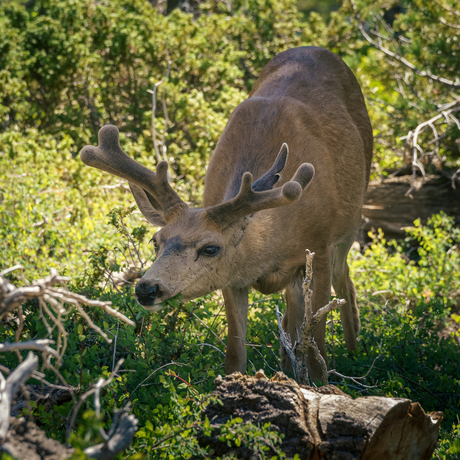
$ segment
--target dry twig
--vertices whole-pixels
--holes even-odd
[[[36,369],[38,365],[38,358],[30,351],[27,358],[19,366],[15,368],[5,380],[2,373],[0,371],[0,441],[4,440],[7,434],[9,427],[9,422],[11,406],[14,396],[17,390],[31,375]]]
[[[439,156],[439,142],[447,133],[439,134],[436,124],[447,125],[455,123],[460,130],[460,122],[453,114],[460,111],[460,97],[454,100],[437,108],[440,113],[429,119],[419,124],[415,129],[398,140],[405,140],[405,149],[408,153],[411,152],[412,172],[412,183],[410,189],[406,192],[406,196],[411,196],[412,192],[416,189],[416,179],[417,169],[422,175],[423,180],[426,175],[422,161],[425,157],[432,156],[437,156],[439,160],[443,161]],[[382,52],[391,59],[395,60],[407,67],[416,75],[427,78],[448,87],[457,89],[460,88],[460,82],[457,78],[455,81],[433,74],[428,70],[420,70],[412,63],[403,57],[401,50],[398,43],[393,37],[393,32],[380,15],[373,15],[372,18],[376,24],[376,29],[368,32],[362,22],[358,23],[359,30],[367,41]],[[427,145],[434,144],[434,150],[427,152],[424,151],[419,142],[419,137],[426,129],[431,129],[434,138],[425,144]],[[393,43],[396,52],[392,51],[382,43],[385,41]],[[379,32],[379,23],[387,30],[387,36],[383,35]],[[419,97],[414,88],[409,84],[407,76],[402,79],[412,90]],[[441,22],[451,27],[460,28],[460,26],[448,23],[441,17]],[[459,13],[438,2],[438,3],[453,14]],[[398,78],[399,92],[405,97],[403,89]],[[396,66],[397,64],[391,61],[389,62]],[[376,39],[372,38],[370,34],[376,37]],[[404,38],[399,37],[401,41]]]
[[[280,314],[277,306],[276,310],[280,335],[280,341],[291,361],[294,374],[296,381],[302,384],[310,385],[307,363],[307,356],[311,352],[320,364],[322,373],[322,381],[326,384],[328,380],[327,364],[321,354],[313,336],[313,331],[316,326],[327,314],[345,303],[345,300],[339,299],[334,300],[313,314],[312,307],[312,291],[310,288],[313,272],[312,265],[315,254],[306,249],[306,275],[303,283],[303,287],[305,308],[304,320],[299,332],[299,337],[295,339],[294,345],[291,344],[291,339],[282,328]]]
[[[383,45],[381,40],[377,41],[371,38],[371,37],[366,31],[363,23],[359,22],[358,25],[360,31],[367,41],[388,56],[393,59],[401,63],[408,68],[417,75],[428,78],[434,81],[440,82],[444,85],[454,88],[460,88],[460,83],[433,74],[428,70],[426,71],[418,69],[416,66],[399,54],[395,53],[391,51]],[[373,34],[378,36],[378,32],[373,31]],[[376,20],[375,16],[373,19]],[[386,24],[382,22],[384,25]]]
[[[460,130],[460,121],[452,114],[460,111],[460,98],[447,105],[449,110],[444,110],[445,105],[440,109],[444,109],[441,113],[422,123],[417,126],[414,131],[410,131],[407,135],[400,138],[400,140],[405,140],[408,148],[412,150],[412,184],[410,188],[406,193],[406,196],[410,196],[415,187],[416,173],[417,169],[421,171],[423,177],[425,177],[425,171],[421,160],[426,156],[435,154],[437,156],[439,149],[439,141],[440,137],[434,123],[442,119],[444,124],[448,124],[455,123]],[[434,139],[427,144],[435,143],[435,150],[432,152],[426,153],[419,144],[419,137],[422,132],[431,127]]]
[[[31,376],[49,386],[69,391],[76,404],[73,392],[78,389],[67,384],[58,369],[62,362],[67,343],[67,333],[62,322],[72,311],[66,307],[66,303],[72,305],[86,321],[86,323],[101,335],[110,343],[111,341],[101,329],[93,323],[81,305],[99,307],[118,319],[134,327],[135,323],[119,312],[110,307],[111,303],[90,299],[65,289],[65,283],[70,279],[62,276],[52,269],[50,276],[30,283],[22,277],[25,286],[17,288],[5,276],[16,270],[23,270],[23,266],[17,265],[0,272],[0,315],[4,315],[16,310],[19,316],[19,324],[16,333],[16,343],[0,343],[0,353],[16,351],[22,361],[19,351],[28,349],[42,352],[43,367],[52,370],[64,386],[49,383],[42,372],[37,371],[38,357],[31,353],[13,372],[1,365],[0,370],[8,374],[6,380],[0,371],[0,441],[4,439],[8,432],[11,403],[18,388]],[[116,456],[130,444],[137,428],[137,418],[126,413],[127,408],[116,413],[111,430],[107,433],[101,428],[101,432],[104,442],[85,450],[86,454],[93,458],[108,460]],[[48,332],[48,337],[57,331],[57,342],[49,338],[20,342],[23,321],[22,304],[28,299],[37,299],[39,303],[39,312]],[[69,414],[70,420],[67,427],[67,437],[73,426],[78,411],[88,396],[94,393],[96,414],[100,418],[101,407],[100,390],[110,384],[124,360],[120,360],[107,380],[100,379],[94,387],[84,394]],[[56,366],[51,363],[52,357],[56,360]],[[58,283],[63,287],[54,287]]]
[[[122,410],[116,413],[110,430],[105,441],[95,446],[89,447],[84,450],[84,453],[90,457],[100,460],[110,460],[119,454],[130,445],[137,429],[138,421],[135,416]]]

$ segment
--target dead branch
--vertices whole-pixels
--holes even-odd
[[[456,29],[460,29],[460,25],[454,24],[448,22],[443,18],[441,16],[440,21],[440,22],[449,27]]]
[[[26,286],[17,288],[4,276],[14,270],[24,268],[18,265],[0,273],[0,315],[10,312],[21,307],[22,303],[28,299],[38,299],[40,316],[47,328],[49,337],[53,333],[53,329],[57,329],[57,342],[56,351],[47,346],[53,342],[49,341],[45,343],[40,341],[10,344],[5,344],[0,347],[0,351],[8,349],[9,350],[33,349],[55,357],[60,365],[67,345],[67,333],[61,320],[71,312],[65,308],[64,304],[71,304],[87,322],[89,326],[101,335],[110,344],[110,339],[98,326],[94,324],[81,305],[99,307],[109,314],[131,326],[135,326],[134,322],[121,313],[110,307],[111,302],[104,302],[97,300],[92,300],[61,287],[53,287],[57,284],[63,286],[71,279],[59,275],[55,269],[51,270],[50,276],[32,282]],[[55,372],[62,382],[66,384],[55,367],[50,362],[45,355],[43,361],[45,366]],[[19,314],[21,319],[21,311]]]
[[[439,114],[426,121],[419,124],[414,131],[410,131],[407,135],[400,138],[399,140],[405,140],[406,145],[412,152],[412,184],[410,188],[406,193],[406,196],[410,196],[415,189],[416,174],[417,168],[422,174],[424,179],[426,176],[424,167],[420,160],[430,153],[425,153],[419,143],[419,135],[429,128],[433,131],[434,139],[429,142],[429,144],[434,143],[436,144],[435,149],[431,154],[437,154],[439,150],[439,141],[440,137],[434,123],[442,119],[444,124],[448,124],[455,123],[460,128],[460,121],[452,114],[460,111],[460,99],[456,99],[456,100],[441,107],[442,113]],[[445,111],[444,107],[449,107],[449,109]]]
[[[50,276],[29,283],[23,278],[25,286],[17,288],[4,276],[15,270],[23,270],[23,266],[17,265],[0,272],[0,314],[5,314],[17,308],[20,319],[18,331],[21,329],[22,319],[21,304],[28,299],[37,299],[39,303],[39,310],[40,316],[48,331],[48,338],[32,341],[20,342],[19,332],[16,335],[17,343],[8,343],[0,344],[0,352],[16,351],[20,363],[23,359],[18,351],[28,349],[39,351],[43,354],[43,369],[50,369],[65,387],[71,388],[59,371],[67,345],[67,338],[68,334],[64,327],[62,320],[69,315],[71,310],[65,308],[65,304],[71,304],[86,321],[88,325],[101,335],[108,343],[112,342],[98,326],[94,324],[81,305],[101,307],[106,312],[134,327],[135,323],[119,312],[110,307],[111,303],[88,299],[84,296],[72,292],[62,287],[55,287],[56,283],[64,287],[69,278],[58,275],[57,271],[52,268]],[[50,346],[56,341],[49,339],[55,329],[57,333],[57,342],[54,348]],[[40,380],[49,385],[42,374]],[[54,366],[50,358],[55,358],[57,362]]]
[[[0,343],[0,353],[11,352],[11,351],[31,349],[32,350],[40,351],[46,354],[49,354],[56,358],[58,361],[61,360],[61,357],[57,351],[47,345],[55,343],[53,340],[45,339],[41,339],[39,340],[22,342],[10,343],[6,342],[4,343]]]
[[[61,301],[64,303],[70,303],[74,305],[82,303],[87,306],[93,306],[102,308],[107,313],[117,318],[131,326],[135,326],[135,323],[121,313],[110,307],[111,302],[105,302],[97,300],[92,300],[63,288],[59,288],[51,287],[57,284],[63,284],[71,279],[67,277],[59,276],[55,269],[51,269],[51,275],[43,279],[34,281],[31,285],[23,287],[17,288],[0,274],[0,315],[5,313],[11,311],[26,300],[30,298],[44,297],[57,308],[63,308],[62,304],[57,304],[52,301]]]
[[[442,120],[442,124],[447,124],[455,123],[460,128],[460,121],[452,114],[460,110],[460,99],[456,99],[437,108],[441,113],[424,122],[420,123],[415,130],[411,131],[405,136],[401,137],[400,140],[405,140],[405,151],[412,153],[412,183],[405,195],[412,198],[412,191],[417,190],[416,181],[417,170],[419,170],[424,181],[426,176],[425,169],[422,163],[423,158],[429,156],[436,156],[441,160],[439,156],[439,141],[444,137],[445,133],[440,135],[439,134],[435,124]],[[393,38],[392,31],[380,15],[373,15],[372,18],[375,21],[377,30],[370,31],[377,39],[373,39],[365,29],[363,22],[358,23],[359,29],[367,41],[375,47],[391,58],[401,63],[412,70],[417,75],[429,78],[446,86],[456,88],[460,88],[460,84],[457,79],[453,81],[433,74],[429,71],[423,71],[419,69],[413,64],[403,57],[398,44]],[[434,149],[430,152],[425,152],[419,144],[419,135],[427,129],[431,129],[434,138],[425,145],[435,144]],[[397,52],[393,52],[383,45],[383,40],[391,41]],[[387,32],[388,36],[382,36],[379,32],[379,23],[383,25]],[[457,13],[455,10],[447,8],[439,2],[438,3],[453,14]],[[405,97],[405,95],[398,78],[398,83],[400,86],[399,92]],[[452,24],[449,24],[442,17],[440,22],[456,27]],[[409,86],[406,76],[403,81]]]
[[[452,188],[455,189],[456,189],[456,182],[457,178],[460,174],[460,167],[452,176],[451,180]]]
[[[7,434],[9,427],[9,422],[11,406],[14,396],[17,390],[31,375],[36,369],[38,365],[38,358],[31,352],[29,352],[27,359],[13,370],[6,380],[0,372],[0,441],[4,440]]]
[[[460,11],[458,11],[451,7],[445,4],[438,0],[435,0],[437,4],[447,11],[455,15],[460,17]]]
[[[313,272],[312,265],[315,254],[306,249],[306,274],[303,284],[303,288],[305,309],[304,320],[294,344],[291,344],[291,339],[287,333],[282,328],[280,315],[278,307],[276,310],[280,335],[280,341],[291,361],[295,379],[298,383],[310,385],[310,381],[308,373],[307,358],[308,354],[312,353],[321,366],[323,384],[327,384],[328,378],[327,364],[321,354],[313,336],[313,331],[316,326],[327,314],[346,302],[342,299],[336,299],[313,314],[312,305],[312,291],[310,288]]]
[[[84,450],[84,453],[90,457],[100,460],[110,460],[116,456],[129,446],[132,441],[137,428],[138,421],[134,416],[123,411],[118,420],[118,412],[115,416],[115,418],[107,440],[106,441],[95,446],[90,447]]]
[[[279,338],[281,346],[283,347],[291,362],[293,370],[295,380],[298,381],[297,376],[297,369],[295,366],[295,357],[293,347],[291,341],[290,335],[285,332],[282,326],[282,318],[277,304],[276,306],[276,312],[278,323],[279,334],[280,336]]]
[[[81,396],[79,401],[77,405],[68,413],[67,420],[66,439],[68,439],[73,427],[78,413],[81,407],[88,397],[92,395],[92,394],[96,394],[95,398],[96,412],[100,415],[100,403],[99,394],[100,390],[110,384],[117,373],[120,367],[124,361],[124,359],[120,359],[107,380],[100,379],[95,386],[86,392]],[[71,413],[73,415],[70,417]]]
[[[460,83],[455,82],[451,80],[432,74],[429,70],[425,71],[419,69],[413,64],[402,56],[391,51],[388,48],[384,47],[381,41],[376,41],[370,37],[370,36],[366,31],[363,23],[359,22],[358,25],[359,29],[364,37],[368,42],[388,56],[396,60],[401,63],[405,66],[412,70],[417,76],[425,77],[443,84],[444,85],[454,88],[460,88]]]
[[[35,350],[42,353],[43,367],[52,371],[64,386],[54,385],[45,380],[45,374],[38,371],[38,358],[30,351],[27,358],[13,372],[1,365],[1,370],[8,374],[7,379],[0,371],[0,442],[6,438],[9,428],[11,403],[18,388],[31,376],[49,386],[69,391],[76,404],[69,414],[70,420],[67,427],[67,436],[72,428],[79,409],[89,395],[95,394],[96,415],[100,419],[101,412],[100,389],[110,384],[124,360],[120,360],[107,380],[100,379],[94,387],[83,395],[78,404],[73,393],[77,389],[68,385],[59,370],[67,344],[67,334],[62,321],[72,310],[66,308],[65,304],[71,304],[91,327],[110,343],[111,341],[107,336],[90,318],[81,305],[100,307],[110,314],[134,327],[135,323],[119,312],[110,307],[111,303],[89,299],[66,289],[65,284],[70,278],[60,276],[54,269],[49,276],[30,283],[22,277],[25,286],[17,288],[5,276],[15,270],[23,270],[22,266],[18,265],[0,272],[0,314],[6,314],[16,309],[20,317],[18,328],[16,332],[16,343],[0,343],[0,353],[16,351],[21,362],[20,350]],[[126,408],[116,413],[111,429],[108,434],[101,428],[100,432],[104,440],[102,444],[88,448],[85,452],[89,457],[107,460],[116,456],[130,444],[137,428],[137,419],[132,415],[127,415]],[[19,342],[22,326],[22,303],[31,298],[38,299],[40,315],[48,330],[48,337],[57,329],[57,342],[49,338]],[[57,367],[51,363],[52,358],[57,359]],[[54,287],[58,283],[63,287]],[[56,344],[55,349],[51,345]]]

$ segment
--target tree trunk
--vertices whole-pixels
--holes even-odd
[[[412,176],[404,176],[388,178],[383,181],[372,181],[369,185],[363,207],[363,215],[368,221],[363,227],[364,233],[360,236],[360,240],[365,240],[368,230],[382,228],[387,238],[403,238],[405,234],[404,228],[412,226],[414,220],[420,218],[424,225],[430,216],[442,210],[455,218],[456,224],[460,226],[460,185],[453,189],[450,177],[429,175],[422,184],[422,178],[416,178],[415,189],[409,197],[405,195],[412,185]]]
[[[216,389],[213,393],[223,404],[217,401],[209,404],[203,411],[203,418],[208,417],[213,429],[210,436],[200,434],[199,441],[202,446],[211,446],[214,458],[231,452],[239,458],[258,459],[259,455],[246,445],[228,447],[227,440],[219,441],[219,428],[231,418],[241,417],[245,423],[263,424],[271,421],[271,430],[284,434],[281,448],[290,459],[296,454],[303,460],[420,460],[429,459],[435,447],[443,414],[439,412],[426,414],[418,403],[412,403],[409,399],[377,397],[361,397],[354,400],[332,385],[316,388],[301,386],[281,373],[268,380],[260,370],[255,377],[243,376],[239,373],[215,379]],[[265,452],[269,457],[277,452]]]

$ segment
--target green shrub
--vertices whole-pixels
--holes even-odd
[[[158,88],[156,126],[159,143],[164,141],[175,187],[184,199],[194,204],[201,201],[205,166],[234,107],[246,97],[263,66],[278,52],[294,46],[315,44],[333,49],[353,68],[366,96],[377,142],[374,169],[376,175],[401,165],[402,136],[435,113],[441,105],[453,101],[454,91],[428,78],[412,75],[401,83],[404,66],[391,64],[363,39],[356,26],[359,19],[374,28],[376,15],[384,15],[393,4],[372,1],[348,2],[326,22],[314,13],[303,23],[293,0],[251,0],[227,2],[202,2],[196,16],[176,10],[164,17],[145,0],[92,1],[88,0],[37,0],[22,7],[10,2],[0,7],[0,83],[0,270],[21,262],[29,279],[47,275],[52,267],[72,278],[72,286],[94,297],[110,301],[137,324],[133,329],[95,309],[88,312],[95,323],[116,340],[108,346],[74,314],[65,319],[70,340],[62,373],[68,382],[84,391],[100,377],[107,377],[118,358],[126,358],[122,371],[102,396],[103,418],[95,421],[91,400],[84,404],[71,440],[80,459],[85,446],[99,441],[98,427],[107,425],[115,410],[130,400],[141,427],[127,455],[131,458],[173,458],[203,455],[194,436],[201,425],[200,410],[213,388],[213,378],[223,371],[226,334],[225,315],[221,297],[212,294],[185,304],[176,298],[159,313],[149,313],[135,303],[131,286],[115,289],[107,281],[108,273],[126,268],[134,261],[129,249],[134,242],[146,267],[154,252],[148,242],[153,232],[132,208],[133,198],[118,179],[82,165],[76,154],[86,143],[97,143],[96,134],[101,125],[114,122],[121,130],[121,144],[130,155],[154,170],[156,161],[151,132],[152,99],[147,90],[166,75],[168,53],[172,63],[169,79]],[[338,313],[332,315],[334,327],[327,330],[330,362],[341,373],[353,376],[367,375],[365,382],[374,388],[363,389],[348,379],[332,378],[348,393],[412,398],[428,410],[444,410],[445,417],[436,456],[447,460],[458,454],[459,407],[458,308],[460,287],[459,232],[448,217],[440,213],[425,226],[416,221],[405,242],[387,242],[379,231],[364,254],[352,253],[350,263],[359,298],[363,325],[357,354],[349,355],[345,349]],[[454,80],[458,74],[458,43],[454,30],[439,21],[444,13],[435,2],[416,1],[404,6],[394,23],[391,46],[401,45],[401,54],[419,67]],[[252,291],[248,338],[248,373],[263,367],[268,375],[280,370],[275,305],[284,306],[283,295],[264,296]],[[46,431],[63,442],[64,430],[55,431],[56,420],[65,421],[73,403],[66,403],[47,413],[39,404],[32,409]],[[41,338],[47,333],[33,301],[24,305],[25,325],[21,339]],[[229,442],[252,442],[258,436],[272,437],[269,427],[242,426],[232,420]],[[447,157],[448,166],[458,167],[457,126],[451,122],[440,144],[440,154]],[[12,316],[0,321],[0,341],[14,340],[17,324]],[[4,355],[2,365],[12,368],[18,363],[16,355]],[[401,95],[400,83],[409,93]]]

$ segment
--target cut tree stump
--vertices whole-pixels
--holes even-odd
[[[407,399],[368,396],[353,399],[333,385],[316,388],[301,386],[280,372],[268,381],[262,370],[253,377],[244,376],[237,372],[228,376],[215,378],[216,389],[213,393],[223,404],[218,402],[210,403],[204,410],[202,416],[208,418],[213,429],[211,436],[199,435],[200,446],[210,446],[213,452],[211,458],[231,453],[242,459],[259,459],[259,455],[248,446],[229,447],[226,441],[219,441],[219,427],[232,418],[240,417],[246,423],[264,424],[270,421],[272,430],[284,434],[281,449],[290,459],[296,454],[303,460],[428,460],[435,448],[442,419],[442,412],[425,413],[421,406]],[[266,452],[272,456],[276,452]]]
[[[460,226],[460,187],[457,181],[457,188],[453,189],[451,178],[442,176],[428,175],[423,183],[421,177],[416,179],[416,187],[411,196],[405,196],[412,183],[412,176],[404,176],[388,178],[383,181],[374,181],[370,182],[364,201],[363,210],[363,216],[368,220],[363,227],[364,233],[359,240],[364,240],[369,230],[381,228],[388,238],[403,238],[406,234],[403,228],[413,226],[414,220],[420,218],[424,225],[430,216],[442,210],[454,217],[456,225]]]

